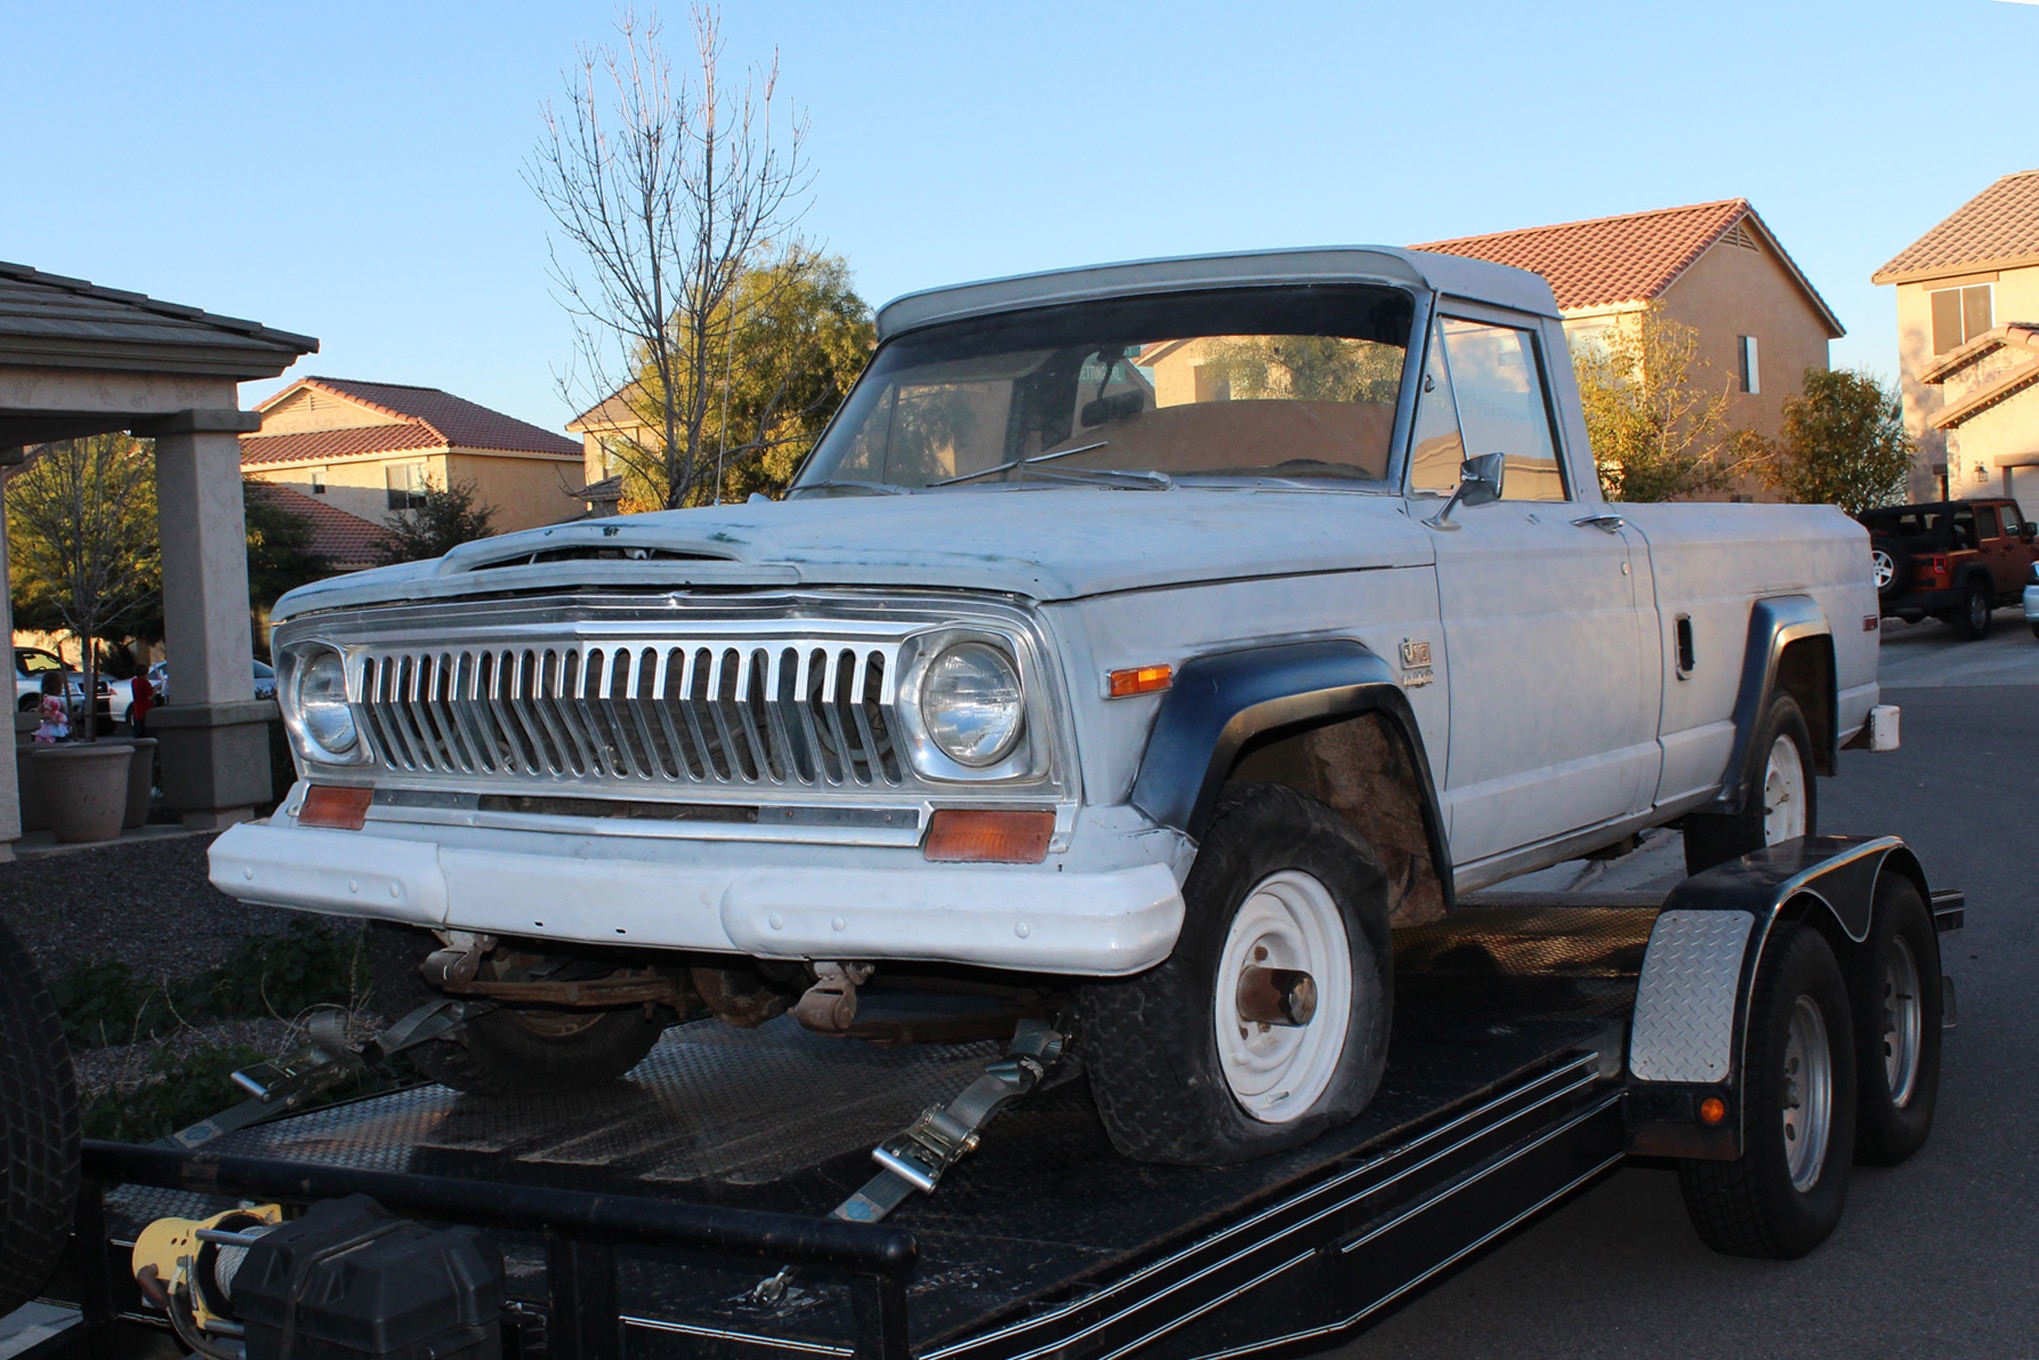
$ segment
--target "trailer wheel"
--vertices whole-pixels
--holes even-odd
[[[1141,1160],[1201,1165],[1239,1161],[1298,1144],[1359,1113],[1371,1101],[1385,1065],[1393,986],[1385,875],[1373,850],[1329,807],[1292,790],[1273,785],[1240,785],[1225,792],[1186,882],[1184,928],[1168,961],[1134,978],[1088,985],[1081,996],[1082,1046],[1100,1116],[1118,1151]]]
[[[1756,982],[1745,1045],[1743,1155],[1733,1162],[1687,1160],[1680,1163],[1680,1181],[1689,1215],[1701,1239],[1714,1250],[1733,1255],[1775,1259],[1801,1258],[1829,1236],[1842,1214],[1855,1141],[1856,1075],[1852,1012],[1840,967],[1826,941],[1812,928],[1783,922],[1772,928]]]
[[[618,1080],[636,1066],[655,1045],[669,1017],[646,1018],[642,1007],[597,1011],[526,1009],[500,1006],[469,1021],[451,1036],[406,1050],[417,1069],[427,1077],[461,1092],[491,1096],[517,1096],[576,1090]],[[438,944],[428,931],[377,922],[369,926],[368,950],[374,991],[386,1020],[392,1021],[440,995],[418,975],[417,966]]]
[[[1883,1166],[1898,1165],[1920,1149],[1929,1137],[1935,1111],[1941,1057],[1942,993],[1938,938],[1929,912],[1914,883],[1899,874],[1884,874],[1877,883],[1870,935],[1851,955],[1849,987],[1854,1006],[1858,1073],[1857,1163]]]
[[[1810,729],[1796,700],[1788,694],[1775,695],[1752,749],[1764,753],[1764,763],[1746,797],[1744,811],[1734,814],[1691,814],[1683,820],[1683,837],[1688,876],[1773,844],[1817,833],[1817,791]]]
[[[25,945],[4,922],[0,924],[0,1029],[0,1147],[5,1153],[5,1167],[0,1169],[0,1275],[0,1317],[33,1298],[54,1269],[71,1228],[79,1178],[80,1134],[78,1101],[70,1053],[56,1008]]]

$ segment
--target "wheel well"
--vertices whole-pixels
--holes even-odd
[[[1391,721],[1379,713],[1364,713],[1317,723],[1297,725],[1257,735],[1243,747],[1226,775],[1231,780],[1283,785],[1321,801],[1339,813],[1379,854],[1388,878],[1390,921],[1397,928],[1439,920],[1447,913],[1446,895],[1432,851],[1428,825],[1428,795],[1405,737]]]
[[[1813,745],[1814,767],[1818,774],[1831,776],[1837,772],[1835,750],[1835,670],[1832,639],[1829,634],[1800,639],[1788,645],[1781,654],[1775,679],[1775,692],[1789,694],[1797,703],[1806,720]]]

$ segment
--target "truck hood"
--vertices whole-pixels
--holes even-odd
[[[1433,561],[1432,544],[1398,498],[1364,493],[1274,489],[1128,491],[1086,487],[996,490],[891,496],[818,497],[586,520],[528,530],[462,545],[442,558],[332,578],[287,593],[273,610],[273,620],[320,610],[411,600],[570,588],[881,586],[989,590],[1044,601],[1216,580],[1425,565]]]

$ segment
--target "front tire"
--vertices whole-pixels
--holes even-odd
[[[1099,1112],[1115,1148],[1134,1159],[1194,1165],[1233,1163],[1299,1144],[1359,1113],[1372,1098],[1385,1067],[1393,986],[1385,875],[1373,851],[1334,810],[1289,788],[1242,784],[1225,792],[1184,886],[1185,919],[1174,951],[1166,962],[1136,977],[1086,986],[1081,1000],[1082,1044]],[[1269,975],[1291,980],[1306,973],[1314,1004],[1273,1021],[1251,1018],[1268,1012],[1255,990]]]
[[[1732,1162],[1687,1160],[1680,1163],[1680,1186],[1695,1230],[1707,1245],[1724,1254],[1771,1259],[1798,1259],[1829,1237],[1843,1212],[1855,1144],[1856,1066],[1852,1010],[1840,967],[1825,939],[1810,927],[1781,922],[1770,932],[1752,1000],[1743,1079],[1744,1153]]]
[[[1684,820],[1684,844],[1688,876],[1762,848],[1817,833],[1817,793],[1810,729],[1796,700],[1786,693],[1775,696],[1752,749],[1764,752],[1764,762],[1746,798],[1743,812],[1735,814],[1693,814]]]
[[[472,1019],[444,1039],[429,1041],[406,1052],[421,1074],[461,1092],[488,1096],[521,1096],[578,1090],[605,1084],[623,1077],[647,1055],[665,1029],[666,1013],[647,1017],[643,1007],[597,1011],[499,1006]],[[387,1023],[442,995],[425,983],[416,968],[438,945],[429,931],[374,922],[369,927],[368,951],[375,996]]]
[[[1873,923],[1868,938],[1850,954],[1849,991],[1854,1000],[1858,1098],[1856,1161],[1868,1165],[1899,1165],[1924,1146],[1932,1129],[1940,1070],[1943,1006],[1938,939],[1929,911],[1916,886],[1899,874],[1884,874],[1875,886]]]

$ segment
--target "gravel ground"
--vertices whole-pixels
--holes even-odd
[[[77,850],[0,864],[0,911],[26,941],[47,976],[53,978],[76,962],[114,958],[128,964],[138,979],[187,978],[221,962],[248,936],[281,933],[297,913],[239,903],[212,888],[207,878],[206,853],[211,837],[197,835]]]

